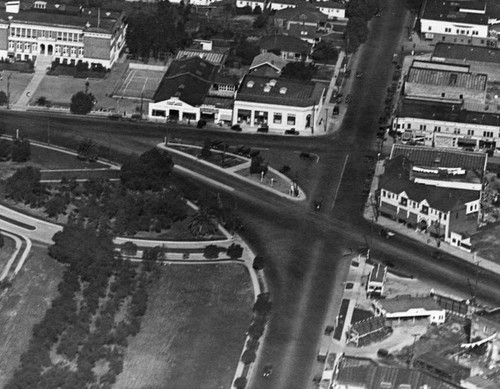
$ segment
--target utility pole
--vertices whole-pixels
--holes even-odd
[[[50,144],[50,118],[48,118],[47,127],[47,144],[51,145]]]

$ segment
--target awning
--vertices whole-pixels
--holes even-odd
[[[397,215],[398,219],[405,220],[407,219],[407,211],[403,209],[399,209],[399,212],[398,210]]]
[[[384,203],[383,202],[379,208],[379,213],[386,215],[390,217],[396,217],[397,215],[397,207],[390,204]]]
[[[417,214],[411,213],[410,211],[408,218],[407,217],[407,222],[413,225],[416,225],[417,223],[418,218]]]
[[[427,228],[428,226],[427,222],[424,220],[422,220],[418,222],[417,225],[418,227],[422,229],[423,228]]]
[[[232,115],[229,113],[220,113],[219,120],[224,121],[231,121],[232,119]]]
[[[477,140],[468,138],[459,138],[457,141],[457,145],[459,146],[463,145],[468,146],[476,146],[477,142]]]

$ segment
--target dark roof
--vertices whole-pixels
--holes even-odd
[[[369,281],[372,282],[382,282],[384,279],[385,274],[386,276],[387,267],[379,263],[377,263],[374,267],[370,273],[369,277]]]
[[[378,389],[390,386],[393,389],[399,388],[399,385],[411,385],[411,388],[420,388],[426,385],[430,388],[435,389],[459,389],[461,386],[440,379],[431,375],[426,372],[411,368],[401,367],[378,366],[372,361],[367,359],[343,357],[341,362],[337,381],[341,385],[356,385],[363,386],[368,389]]]
[[[486,47],[455,44],[451,44],[442,42],[438,42],[435,47],[433,57],[453,59],[464,61],[470,61],[492,63],[500,63],[500,48],[494,48]]]
[[[303,25],[294,23],[289,25],[288,34],[292,36],[295,36],[301,39],[307,38],[308,39],[314,39],[316,36],[316,27],[311,25]]]
[[[422,167],[459,167],[468,170],[484,171],[486,164],[487,156],[485,153],[469,152],[462,150],[455,150],[435,148],[412,146],[400,144],[394,144],[391,153],[391,159],[394,159],[399,156],[404,156],[415,165]]]
[[[345,9],[345,5],[341,3],[333,1],[320,1],[322,2],[317,2],[315,3],[315,7],[320,8],[328,8],[341,9]]]
[[[482,317],[497,323],[500,325],[500,308],[494,308],[496,309],[488,310],[484,310],[477,312],[473,313],[474,316]]]
[[[178,97],[181,101],[194,106],[198,106],[202,104],[212,83],[217,67],[206,61],[198,57],[193,57],[185,59],[174,60],[169,67],[154,95],[154,102],[167,100],[172,97]]]
[[[416,357],[414,363],[418,365],[430,366],[433,371],[438,370],[438,372],[444,372],[451,377],[457,379],[469,377],[470,373],[470,368],[465,367],[460,365],[454,361],[441,355],[435,353],[435,352],[430,351]]]
[[[495,126],[500,126],[500,115],[496,113],[486,112],[469,111],[463,108],[461,104],[411,99],[404,99],[401,105],[400,111],[398,117],[407,117],[452,122],[476,124]]]
[[[294,8],[291,7],[284,9],[276,11],[275,18],[278,19],[284,19],[288,21],[296,21],[310,23],[318,23],[327,19],[326,15],[322,13],[309,3],[302,3],[301,5]]]
[[[236,100],[242,101],[257,102],[267,104],[283,105],[301,107],[311,106],[317,104],[323,90],[324,86],[317,83],[305,81],[299,81],[282,78],[272,78],[253,74],[249,74],[244,77],[236,96]]]
[[[400,155],[387,161],[386,161],[384,174],[380,177],[379,188],[397,194],[405,192],[410,200],[421,202],[426,200],[430,207],[439,211],[445,212],[462,209],[464,204],[478,199],[480,195],[479,191],[439,187],[425,184],[415,183],[411,177],[411,170],[412,164],[410,160],[403,155]]]
[[[310,53],[311,49],[311,45],[304,41],[299,38],[291,36],[285,35],[275,35],[262,38],[258,43],[261,48],[269,51],[275,49],[277,49],[283,52],[308,53]]]
[[[217,108],[226,109],[230,109],[234,106],[234,102],[233,98],[228,98],[216,96],[208,96],[203,100],[203,105],[209,106],[213,106]]]
[[[108,33],[110,33],[123,22],[124,14],[116,11],[108,11],[104,9],[99,10],[95,8],[82,8],[82,11],[75,12],[74,7],[64,8],[55,9],[50,8],[46,10],[40,9],[22,10],[18,13],[7,13],[4,8],[0,10],[0,21],[8,22],[10,16],[13,22],[20,23],[30,23],[49,26],[62,26],[82,28],[83,30],[87,30],[87,23],[89,23],[91,28],[96,29],[99,23],[99,28]]]
[[[464,2],[453,0],[427,0],[424,4],[421,18],[424,19],[447,21],[454,23],[466,23],[480,25],[488,25],[488,16],[485,14],[462,12],[460,12],[461,6]],[[479,2],[483,0],[475,0]]]
[[[486,90],[487,74],[481,74],[458,72],[443,70],[411,67],[407,77],[407,82],[428,85],[436,85],[450,88],[465,89],[482,91]]]

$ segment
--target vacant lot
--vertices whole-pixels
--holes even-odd
[[[238,265],[171,265],[162,268],[159,278],[151,286],[147,312],[143,320],[140,333],[131,340],[125,357],[123,373],[119,376],[114,388],[125,389],[146,388],[150,389],[181,388],[213,389],[230,387],[244,343],[245,335],[251,320],[252,304],[252,291],[246,269]]]
[[[47,250],[34,246],[29,257],[22,270],[14,280],[12,287],[7,290],[0,300],[0,387],[4,387],[18,365],[21,354],[26,351],[32,332],[33,326],[41,320],[57,292],[57,288],[62,272],[62,266],[47,255]]]

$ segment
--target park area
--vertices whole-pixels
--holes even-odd
[[[1,292],[0,307],[0,387],[5,387],[19,363],[20,357],[26,350],[32,334],[33,326],[41,320],[50,306],[52,300],[57,294],[57,286],[61,277],[63,266],[48,256],[45,249],[33,246],[31,253],[20,272],[14,279],[10,288]]]
[[[245,340],[252,313],[253,294],[247,271],[243,266],[230,264],[220,265],[168,265],[162,268],[157,280],[151,285],[147,312],[143,319],[140,332],[136,337],[130,340],[125,356],[123,372],[118,376],[114,389],[138,389],[186,388],[209,389],[230,387]]]

